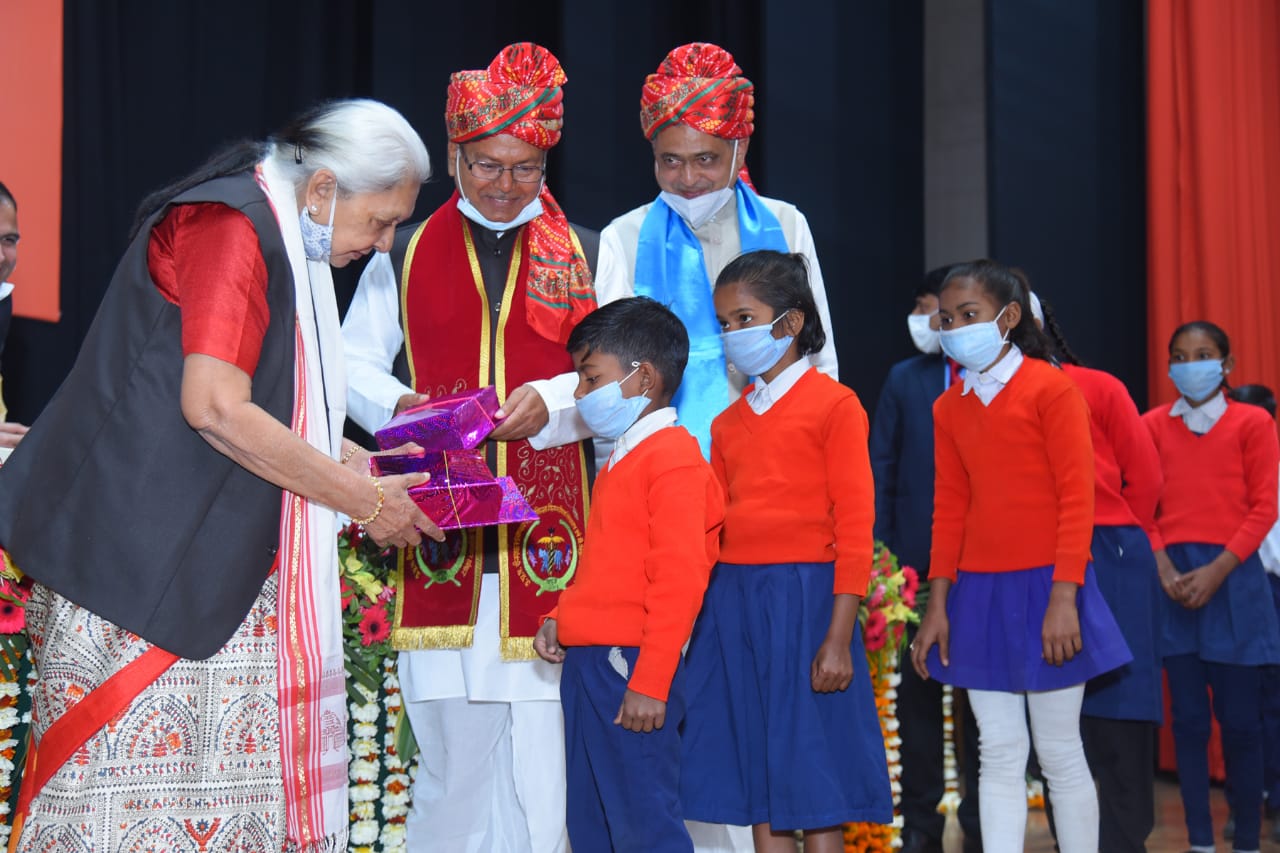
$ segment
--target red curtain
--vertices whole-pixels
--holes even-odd
[[[1151,405],[1171,401],[1177,395],[1167,376],[1167,343],[1174,329],[1183,322],[1204,318],[1221,325],[1230,337],[1237,364],[1232,384],[1263,383],[1280,392],[1280,177],[1280,3],[1275,0],[1150,0],[1148,8],[1148,272],[1149,389]]]

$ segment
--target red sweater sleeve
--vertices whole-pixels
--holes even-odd
[[[1269,417],[1253,417],[1241,426],[1241,450],[1244,462],[1248,511],[1236,532],[1227,543],[1226,549],[1242,561],[1255,553],[1277,520],[1278,467],[1280,463],[1280,445],[1273,420]]]
[[[874,548],[873,532],[875,509],[874,485],[868,447],[869,425],[865,411],[853,395],[840,400],[828,415],[824,439],[828,499],[832,508],[835,541],[834,594],[865,595],[869,584]]]
[[[718,557],[720,525],[725,514],[719,484],[705,474],[706,466],[700,468],[674,468],[657,475],[650,483],[647,500],[649,519],[649,549],[644,558],[644,573],[648,582],[644,595],[644,623],[637,661],[628,685],[631,690],[665,702],[681,655],[701,606],[711,569]]]
[[[945,423],[945,418],[937,417],[944,405],[942,401],[957,392],[948,391],[935,405],[934,453],[935,463],[934,509],[929,577],[956,580],[963,538],[966,514],[970,497],[968,477],[952,436]]]
[[[1163,474],[1158,453],[1150,433],[1128,392],[1118,383],[1108,385],[1113,391],[1108,398],[1108,405],[1102,415],[1104,428],[1112,447],[1123,478],[1121,494],[1147,535],[1154,550],[1161,550],[1164,546],[1154,518],[1163,486]]]
[[[1094,517],[1095,492],[1094,487],[1094,462],[1089,412],[1081,392],[1073,383],[1048,401],[1041,416],[1048,457],[1058,501],[1058,518],[1054,580],[1083,584],[1086,566],[1089,561]]]
[[[268,276],[256,233],[247,215],[217,202],[174,206],[153,230],[148,245],[148,268],[162,296],[181,307],[183,354],[201,353],[233,364],[252,376],[255,371],[269,319],[266,295]]]

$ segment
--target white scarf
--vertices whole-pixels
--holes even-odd
[[[336,512],[285,490],[282,503],[278,602],[278,687],[288,849],[309,852],[346,850],[349,818],[347,796],[347,726],[337,550],[338,526]],[[346,381],[340,327],[329,264],[306,260],[299,224],[295,188],[269,158],[259,165],[258,179],[273,206],[291,266],[296,299],[294,432],[327,456],[338,459],[345,415]]]

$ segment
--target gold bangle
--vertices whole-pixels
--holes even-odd
[[[385,500],[385,494],[382,486],[380,482],[376,477],[370,476],[369,479],[373,484],[377,492],[377,500],[375,508],[371,514],[365,518],[352,518],[353,522],[362,526],[366,526],[376,520],[380,514],[383,508]]]
[[[351,447],[344,454],[341,459],[341,464],[346,464],[361,448],[359,444],[353,443]]]

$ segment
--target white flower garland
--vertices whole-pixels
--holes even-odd
[[[350,704],[353,737],[350,743],[349,794],[352,821],[349,840],[350,853],[406,853],[405,820],[409,812],[411,785],[416,765],[406,768],[404,760],[395,752],[395,730],[402,703],[394,656],[383,661],[384,675],[382,692],[375,694],[356,682],[351,682],[365,702]],[[377,723],[385,710],[385,723],[381,731]],[[386,778],[381,786],[377,783],[385,770]]]

